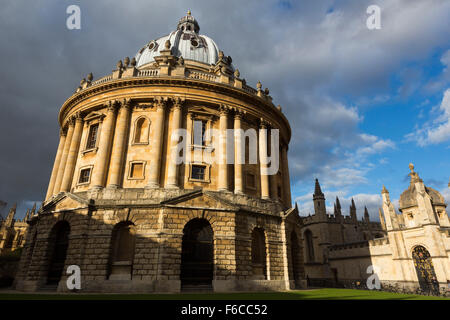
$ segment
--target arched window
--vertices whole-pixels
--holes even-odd
[[[51,232],[49,241],[50,261],[48,272],[47,283],[50,284],[58,284],[61,278],[64,268],[69,242],[70,226],[67,221],[61,221],[56,223]]]
[[[311,231],[310,230],[306,230],[304,234],[305,240],[306,254],[307,252],[307,259],[309,262],[313,262],[315,259],[314,250],[313,235]]]
[[[252,264],[253,276],[259,279],[267,279],[266,260],[266,254],[265,235],[263,229],[259,228],[255,228],[252,233],[252,248],[251,246]]]
[[[117,223],[112,232],[110,259],[110,266],[109,279],[126,280],[131,280],[133,262],[135,247],[135,226],[131,221]]]
[[[133,142],[136,144],[144,143],[148,143],[149,129],[149,122],[146,117],[141,117],[136,121],[135,125],[135,129],[134,138]]]

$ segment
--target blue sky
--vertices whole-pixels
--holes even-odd
[[[110,73],[119,59],[134,55],[145,44],[175,29],[179,18],[189,9],[200,24],[200,33],[210,36],[227,55],[231,55],[243,78],[254,87],[259,79],[269,89],[275,103],[281,105],[291,124],[293,134],[289,150],[290,171],[293,200],[298,202],[302,215],[311,213],[314,178],[319,178],[331,211],[335,195],[339,196],[346,215],[351,197],[355,197],[359,217],[366,204],[372,217],[377,218],[381,188],[384,183],[395,200],[407,186],[408,163],[413,162],[426,184],[440,191],[450,200],[447,184],[450,176],[449,152],[450,130],[450,92],[445,100],[445,93],[450,87],[450,0],[392,0],[242,1],[166,1],[132,0],[125,2],[98,1],[13,0],[4,2],[0,16],[0,40],[8,45],[1,48],[0,57],[5,63],[2,68],[3,85],[0,89],[2,104],[0,111],[0,148],[8,151],[0,155],[0,199],[12,203],[19,202],[19,216],[35,201],[40,202],[45,194],[58,142],[57,114],[61,105],[73,92],[81,79],[92,71],[95,79]],[[79,4],[82,15],[81,30],[71,31],[66,28],[66,7],[71,4]],[[381,30],[368,30],[366,8],[373,3],[381,7]]]

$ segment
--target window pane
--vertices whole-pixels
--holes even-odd
[[[98,129],[98,124],[93,124],[95,125],[90,126],[89,134],[86,148],[88,149],[95,148],[96,144]]]
[[[131,173],[131,177],[134,178],[143,178],[143,163],[134,163],[132,164]]]
[[[90,168],[88,169],[82,169],[80,173],[80,176],[79,183],[85,183],[89,182],[90,172]]]
[[[201,166],[195,165],[193,166],[192,167],[192,179],[203,180],[205,180],[205,166]]]

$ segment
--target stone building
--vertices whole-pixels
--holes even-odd
[[[229,56],[225,56],[212,39],[199,33],[200,27],[189,11],[178,23],[176,30],[167,35],[148,42],[133,58],[119,61],[111,74],[94,81],[91,73],[83,80],[74,94],[65,101],[59,113],[60,139],[45,201],[37,216],[32,218],[16,284],[16,289],[31,291],[43,289],[66,290],[66,270],[69,265],[78,265],[81,269],[82,291],[103,292],[178,292],[185,289],[202,288],[217,291],[262,290],[282,290],[305,285],[299,217],[291,202],[287,153],[291,132],[288,120],[259,81],[255,89],[247,85]],[[275,174],[269,173],[269,166],[280,160]],[[217,163],[208,157],[222,158]]]
[[[26,233],[27,233],[28,226],[27,221],[35,214],[36,208],[35,204],[31,210],[28,209],[23,220],[15,219],[17,206],[15,203],[11,209],[10,209],[6,219],[4,220],[0,220],[0,254],[7,252],[13,251],[24,246]]]
[[[366,287],[368,278],[373,285],[374,273],[380,282],[382,290],[388,290],[404,292],[417,292],[448,295],[450,287],[450,225],[445,202],[443,196],[433,188],[425,186],[412,164],[410,164],[410,185],[401,195],[399,201],[399,215],[395,210],[387,189],[383,185],[382,194],[382,208],[379,213],[384,236],[361,240],[355,239],[343,243],[336,239],[324,245],[318,236],[315,248],[327,247],[321,265],[324,271],[316,270],[314,277],[328,280],[328,284],[333,282],[348,285]],[[305,267],[307,275],[310,269],[307,262]],[[382,234],[378,229],[375,233]],[[309,248],[304,248],[307,253]]]
[[[360,221],[357,218],[357,210],[354,200],[352,199],[348,217],[343,214],[341,206],[338,196],[334,204],[334,214],[330,214],[326,212],[325,196],[322,191],[318,180],[316,179],[313,197],[314,207],[314,214],[307,216],[301,216],[301,231],[304,250],[304,263],[305,273],[311,285],[319,285],[319,286],[331,284],[325,280],[335,279],[336,275],[336,268],[330,268],[328,253],[331,246],[360,242],[384,237],[386,233],[382,228],[380,223],[370,221],[368,210],[364,207],[364,219]]]

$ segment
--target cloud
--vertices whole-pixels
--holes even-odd
[[[415,132],[410,133],[405,136],[408,141],[414,141],[420,146],[426,146],[432,144],[437,144],[445,142],[450,139],[450,89],[448,89],[444,92],[442,100],[439,107],[440,114],[431,121],[424,123],[423,127],[418,127]]]
[[[390,96],[390,80],[393,72],[403,69],[405,64],[427,58],[437,47],[446,45],[450,36],[447,14],[450,10],[450,2],[439,0],[393,0],[375,1],[382,9],[382,30],[371,31],[366,28],[366,8],[374,1],[255,1],[164,1],[132,0],[124,2],[77,0],[82,12],[81,31],[66,30],[66,2],[46,0],[34,1],[18,0],[4,2],[0,15],[0,38],[3,42],[0,58],[3,62],[0,117],[1,150],[0,163],[2,169],[0,197],[9,203],[31,201],[44,198],[58,142],[57,114],[62,103],[71,95],[81,79],[93,71],[95,79],[110,73],[118,60],[135,54],[144,44],[173,30],[179,19],[189,8],[200,24],[201,32],[213,38],[222,50],[233,57],[233,62],[247,82],[254,85],[259,80],[269,88],[276,104],[280,103],[291,124],[293,135],[289,150],[292,185],[298,185],[316,176],[338,188],[346,188],[368,182],[366,176],[373,168],[370,159],[396,146],[394,142],[361,129],[364,120],[361,104],[386,101]],[[448,63],[447,54],[441,58],[443,64]]]

